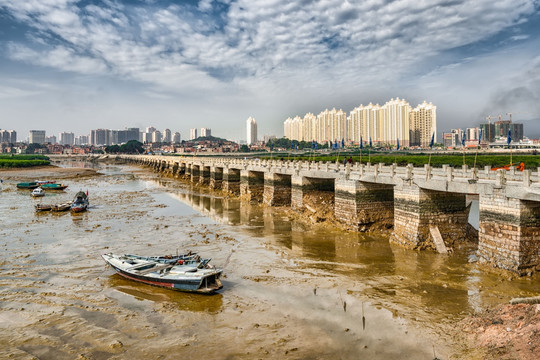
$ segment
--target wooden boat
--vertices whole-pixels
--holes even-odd
[[[19,183],[16,185],[18,189],[34,189],[40,186],[39,185],[39,184],[35,182],[21,182],[23,183]]]
[[[45,196],[45,191],[40,187],[36,187],[31,193],[32,196],[35,197],[41,197]]]
[[[49,211],[51,211],[53,205],[47,204],[36,204],[35,207],[36,212]]]
[[[88,196],[83,191],[79,191],[75,196],[74,200],[70,206],[72,212],[82,212],[87,210],[89,203]]]
[[[129,279],[147,284],[183,291],[210,294],[215,292],[223,287],[220,278],[222,270],[209,265],[210,258],[201,260],[197,255],[192,259],[164,259],[153,260],[153,257],[145,257],[134,255],[124,255],[120,256],[109,253],[102,256],[106,263],[110,265],[119,275]]]
[[[61,212],[69,210],[71,207],[72,203],[71,201],[66,203],[56,204],[52,205],[51,210],[51,211],[56,212]]]
[[[38,185],[53,184],[57,182],[53,180],[52,180],[35,180],[35,181]]]
[[[41,187],[46,190],[63,190],[67,188],[69,186],[67,185],[55,183],[48,183],[46,184],[42,184]]]

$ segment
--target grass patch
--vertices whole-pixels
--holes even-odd
[[[0,168],[15,168],[30,167],[47,165],[51,164],[49,158],[43,155],[0,155]]]

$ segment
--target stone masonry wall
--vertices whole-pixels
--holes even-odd
[[[291,204],[291,176],[278,174],[274,173],[265,173],[264,184],[263,202],[268,205],[273,206],[287,206]]]
[[[430,224],[438,226],[442,237],[447,247],[452,248],[456,242],[465,241],[467,236],[469,209],[466,205],[466,196],[462,194],[449,193],[422,189],[415,185],[394,188],[394,230],[390,240],[408,248],[434,248],[429,228]]]
[[[244,198],[249,201],[263,202],[264,182],[264,173],[252,171],[242,170],[240,173],[240,196]]]
[[[239,195],[240,193],[240,170],[224,168],[223,173],[223,190],[232,194]]]
[[[478,255],[481,261],[497,267],[515,272],[521,275],[540,270],[540,203],[509,198],[503,193],[495,193],[490,195],[481,194],[479,202],[480,217]]]
[[[335,195],[335,217],[343,223],[348,224],[354,229],[364,231],[375,228],[379,229],[392,227],[393,223],[394,204],[393,191],[393,186],[381,184],[365,183],[353,180],[340,179],[342,180],[336,180]]]

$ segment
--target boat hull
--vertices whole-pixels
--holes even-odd
[[[40,186],[38,183],[19,183],[16,185],[18,189],[34,189]]]
[[[221,270],[215,270],[203,276],[187,278],[170,278],[158,277],[154,272],[154,276],[136,274],[132,271],[127,271],[123,269],[111,262],[107,255],[102,255],[103,259],[116,271],[116,273],[128,279],[142,283],[185,292],[190,292],[206,294],[212,294],[221,289],[223,286],[220,280]]]
[[[40,186],[45,190],[58,190],[58,191],[66,189],[68,186],[69,185],[55,184],[45,184]]]

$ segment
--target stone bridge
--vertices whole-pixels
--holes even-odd
[[[341,164],[330,162],[321,162],[241,159],[221,157],[201,158],[189,158],[170,156],[118,155],[116,159],[153,167],[156,171],[178,177],[183,176],[194,182],[241,196],[252,201],[259,201],[271,206],[291,206],[294,210],[310,206],[306,202],[310,194],[317,193],[332,199],[334,215],[340,221],[358,230],[366,230],[375,226],[393,227],[391,241],[409,248],[435,248],[433,228],[438,228],[445,246],[451,248],[469,235],[467,195],[478,195],[479,201],[478,256],[480,261],[523,275],[540,269],[540,168],[533,171],[498,170],[469,168],[465,165],[459,169],[446,166],[441,168],[404,166],[377,164]]]

